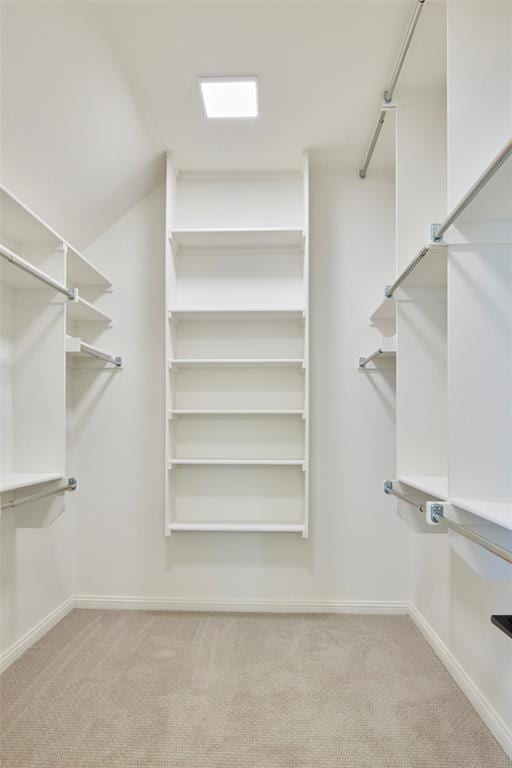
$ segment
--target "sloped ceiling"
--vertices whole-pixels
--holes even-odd
[[[351,167],[356,172],[374,126],[378,107],[414,6],[413,0],[334,2],[196,2],[22,2],[2,4],[2,134],[0,167],[1,180],[72,242],[84,248],[162,179],[164,150],[172,149],[178,169],[290,168],[298,166],[303,147],[311,148],[314,163]],[[255,74],[259,77],[261,117],[253,121],[206,121],[197,87],[199,75]],[[428,0],[400,84],[400,88],[437,89],[445,85],[445,28],[443,3]],[[374,167],[391,165],[393,157],[393,131],[389,127],[376,153]]]

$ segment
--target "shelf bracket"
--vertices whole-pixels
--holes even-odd
[[[444,245],[443,237],[438,235],[438,233],[441,227],[441,223],[432,223],[428,226],[427,235],[428,242],[427,244],[429,248],[435,246]]]

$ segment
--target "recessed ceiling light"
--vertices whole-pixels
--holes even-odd
[[[256,77],[208,77],[199,79],[206,114],[208,118],[249,118],[258,116],[258,102],[257,81]]]

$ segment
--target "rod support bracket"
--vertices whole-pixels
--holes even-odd
[[[78,300],[78,294],[79,296],[78,288],[70,288],[68,292],[68,296],[70,301],[77,302]]]
[[[442,518],[444,514],[445,504],[439,501],[427,501],[425,506],[426,508],[426,523],[430,525],[438,525],[440,522],[439,518]]]
[[[393,489],[393,482],[389,480],[385,480],[387,481],[384,481],[384,493],[386,494],[390,494]]]
[[[443,244],[443,238],[438,235],[441,225],[440,223],[430,223],[428,230],[428,239],[430,245],[438,245]]]
[[[118,355],[116,357],[115,355],[114,363],[116,367],[121,368],[123,367],[123,357]]]
[[[391,285],[386,285],[384,291],[384,297],[388,299],[391,298],[393,294]]]
[[[70,491],[74,491],[77,489],[78,483],[77,479],[73,477],[69,477],[68,480],[69,489]]]

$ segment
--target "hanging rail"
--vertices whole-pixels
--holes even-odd
[[[359,171],[359,175],[362,179],[366,178],[367,171],[380,134],[385,120],[387,109],[386,105],[390,103],[409,49],[412,38],[424,5],[425,0],[416,0],[416,5],[396,63],[393,72],[388,88],[384,92],[384,98],[385,104],[381,109],[376,127],[364,162]]]
[[[66,485],[53,490],[46,491],[29,496],[7,502],[0,507],[0,510],[10,509],[26,503],[32,502],[47,497],[64,492],[76,490],[78,482],[76,478],[69,478]]]
[[[58,292],[66,296],[70,300],[76,301],[78,297],[78,290],[75,288],[69,288],[55,280],[41,270],[40,270],[2,244],[0,244],[0,255],[12,264],[51,287]]]
[[[393,284],[385,287],[385,298],[391,298],[396,290],[408,276],[424,258],[431,248],[442,244],[442,239],[447,230],[451,227],[460,215],[469,205],[495,174],[512,154],[512,137],[504,146],[495,158],[478,178],[472,186],[442,223],[432,225],[432,243],[423,247],[416,256],[403,271]]]
[[[370,362],[381,355],[384,351],[384,350],[380,348],[370,355],[366,357],[360,357],[358,363],[359,368],[363,368]]]
[[[509,550],[482,536],[469,528],[445,517],[442,510],[442,505],[433,504],[430,515],[433,523],[441,524],[467,538],[493,554],[504,560],[512,565],[512,551]],[[410,504],[423,512],[424,508],[415,500],[395,490],[391,481],[384,482],[384,492],[389,495],[392,495]]]
[[[111,355],[100,350],[80,340],[80,350],[89,355],[94,357],[105,361],[110,363],[119,368],[121,368],[123,364],[123,360],[122,356],[115,355]]]

